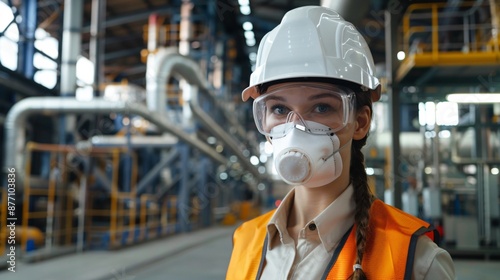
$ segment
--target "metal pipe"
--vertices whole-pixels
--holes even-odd
[[[104,49],[105,43],[105,38],[104,34],[105,30],[103,27],[103,22],[105,22],[106,14],[106,0],[92,0],[91,20],[90,33],[89,54],[90,60],[94,65],[94,79],[93,84],[94,96],[100,96],[100,86],[103,81],[104,83],[103,64]]]
[[[57,175],[57,168],[50,171],[48,188],[47,199],[47,215],[46,219],[45,242],[45,247],[48,251],[52,251],[54,237],[55,225],[54,221],[55,209],[55,198]],[[50,160],[51,164],[56,161],[55,154],[52,152]]]
[[[60,84],[60,96],[74,96],[77,88],[76,84],[77,80],[76,75],[76,64],[81,51],[81,32],[83,13],[83,0],[64,0],[64,10],[63,27],[61,49]],[[63,116],[59,117],[59,144],[66,144],[67,132],[75,130],[76,119]]]
[[[148,37],[147,48],[148,52],[153,52],[157,49],[158,41],[158,15],[154,13],[149,16],[148,23]]]
[[[198,98],[194,98],[190,103],[191,109],[195,116],[202,122],[204,126],[208,128],[230,148],[241,161],[242,165],[251,173],[258,178],[262,176],[255,167],[252,165],[247,157],[246,158],[238,145],[227,132],[216,123],[195,101]]]
[[[191,16],[194,5],[190,0],[183,0],[181,6],[181,16],[180,25],[179,40],[180,38],[179,45],[179,52],[184,55],[188,55],[190,51],[190,42],[192,35],[192,29]]]
[[[104,187],[110,194],[111,192],[111,187],[112,183],[111,182],[105,173],[99,168],[95,166],[93,166],[92,171],[92,173],[95,178],[96,182],[100,183],[102,187]],[[86,166],[85,168],[87,168],[88,163]]]
[[[400,87],[393,83],[394,77],[395,61],[394,57],[395,53],[396,40],[394,36],[397,25],[392,14],[387,10],[384,15],[385,37],[386,59],[386,69],[388,84],[393,85],[386,90],[389,97],[389,101],[391,126],[391,144],[392,144],[390,156],[391,168],[390,174],[391,176],[390,187],[393,192],[394,196],[393,206],[402,209],[402,186],[400,170],[401,164],[401,144],[400,140],[401,128],[400,121],[398,117],[400,113]]]
[[[23,1],[23,4],[21,10],[22,17],[23,19],[21,23],[22,32],[24,32],[24,40],[19,41],[20,49],[20,53],[23,53],[19,57],[20,62],[19,68],[23,73],[25,77],[29,79],[33,79],[35,72],[34,62],[35,48],[35,32],[37,25],[37,0],[29,0],[27,1]]]
[[[189,84],[197,86],[201,90],[210,93],[208,81],[203,77],[202,72],[197,63],[189,58],[179,54],[176,48],[161,48],[155,54],[151,54],[148,59],[146,79],[147,100],[148,108],[165,117],[166,112],[163,105],[166,104],[166,85],[171,75],[177,74],[186,80]],[[207,114],[203,110],[196,102],[198,98],[191,98],[190,103],[190,107],[199,120],[233,151],[247,170],[257,177],[262,177],[263,175],[259,173],[255,166],[250,163],[247,157],[244,156],[239,146],[228,133]]]
[[[118,198],[119,192],[118,188],[119,166],[119,160],[120,156],[119,152],[115,149],[112,156],[112,171],[113,169],[112,176],[111,196],[110,215],[110,225],[109,229],[110,239],[110,247],[114,249],[116,237],[117,230],[116,232],[117,224]]]
[[[102,28],[108,28],[142,21],[147,20],[151,13],[150,9],[139,10],[139,11],[135,10],[130,12],[126,14],[122,14],[118,16],[108,17],[102,24]],[[164,5],[155,7],[154,11],[158,16],[170,15],[178,13],[178,7],[175,7],[171,4],[166,4]],[[90,25],[86,25],[82,27],[82,33],[86,33],[90,32]]]
[[[134,162],[132,170],[132,186],[131,191],[129,194],[129,200],[128,204],[129,210],[129,232],[127,241],[127,245],[133,243],[134,239],[134,235],[133,233],[135,229],[136,211],[137,208],[135,203],[133,201],[136,197],[137,184],[138,164],[138,162],[137,157],[134,157]]]
[[[64,16],[62,40],[61,67],[61,85],[60,87],[61,95],[74,95],[76,87],[76,62],[81,49],[81,35],[80,30],[82,26],[83,8],[83,0],[66,0],[64,3]]]
[[[5,164],[3,170],[6,174],[8,167],[14,167],[18,170],[22,170],[22,163],[25,138],[26,121],[29,116],[36,114],[45,114],[50,113],[54,114],[77,113],[99,113],[103,114],[110,113],[134,114],[142,117],[158,127],[162,132],[169,132],[173,134],[183,141],[188,143],[221,164],[227,164],[227,159],[217,152],[211,147],[200,140],[185,132],[174,124],[169,122],[157,114],[148,110],[144,105],[136,103],[122,101],[112,102],[99,98],[88,101],[82,101],[71,98],[43,97],[32,97],[23,99],[15,104],[8,113],[5,123]],[[19,172],[17,179],[22,181],[22,174]]]
[[[189,169],[189,148],[185,145],[180,145],[177,148],[179,155],[180,173],[181,178],[180,183],[180,188],[178,192],[177,203],[177,216],[179,228],[179,232],[186,232],[188,229],[190,221],[189,216],[191,208],[189,202],[191,190],[190,188],[189,179],[190,175],[188,171]]]
[[[22,203],[22,218],[21,222],[23,230],[28,228],[29,212],[29,203]],[[24,191],[23,192],[23,201],[28,202],[30,197],[31,184],[29,184],[29,180],[24,181],[20,181],[17,186],[23,186]],[[27,159],[27,163],[25,166],[25,174],[31,174],[31,163],[32,153],[29,148],[28,148]],[[21,250],[23,253],[26,252],[27,246],[27,238],[28,238],[27,234],[21,234]],[[18,169],[17,168],[18,172],[16,172],[17,178],[15,179],[20,179],[20,174],[23,174],[23,169]],[[7,168],[10,166],[6,164]],[[7,162],[7,157],[5,159]]]
[[[127,145],[133,148],[152,147],[167,148],[172,146],[178,143],[178,138],[174,136],[167,134],[168,135],[156,136],[132,135],[130,138],[130,143],[126,143],[129,141],[125,137],[121,136],[114,136],[100,135],[94,136],[88,141],[83,141],[78,143],[77,145],[85,146],[100,147],[123,147]]]
[[[179,155],[179,154],[176,150],[172,150],[172,151],[158,162],[142,179],[137,185],[137,195],[141,195],[152,182],[161,172],[165,167],[173,162]]]
[[[441,177],[440,164],[441,160],[440,153],[440,139],[439,135],[440,129],[439,125],[435,124],[434,125],[434,131],[435,135],[433,139],[432,140],[432,153],[433,164],[434,174],[433,183],[435,188],[440,189],[441,187]],[[437,110],[435,112],[437,115]]]

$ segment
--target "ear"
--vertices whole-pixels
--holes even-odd
[[[371,122],[371,111],[369,107],[368,106],[364,106],[358,110],[357,111],[356,116],[355,129],[353,137],[354,140],[358,140],[362,139],[366,136],[369,131]]]

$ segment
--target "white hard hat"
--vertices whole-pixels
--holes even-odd
[[[259,94],[257,86],[268,82],[299,78],[328,78],[345,81],[359,85],[371,94],[371,98],[374,102],[380,98],[380,82],[374,75],[375,67],[371,53],[365,40],[355,27],[350,23],[345,21],[336,11],[320,6],[304,6],[287,12],[278,26],[264,36],[259,46],[255,69],[250,78],[250,85],[242,93],[243,102],[251,97],[255,99]]]

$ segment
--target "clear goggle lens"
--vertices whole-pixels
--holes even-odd
[[[294,83],[281,86],[275,86],[254,100],[253,107],[254,118],[257,128],[263,135],[275,138],[284,136],[290,130],[294,128],[298,128],[312,134],[316,134],[323,135],[329,133],[333,133],[345,127],[352,118],[352,114],[355,102],[355,95],[353,91],[347,87],[337,86],[326,84],[300,84]],[[328,130],[316,128],[310,125],[310,122],[319,123],[329,128]]]

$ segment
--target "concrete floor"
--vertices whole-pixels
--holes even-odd
[[[42,280],[133,280],[141,279],[148,280],[170,279],[175,280],[201,279],[206,280],[224,279],[231,251],[232,244],[231,237],[235,227],[216,227],[208,229],[198,230],[191,233],[173,236],[124,249],[113,251],[91,251],[80,254],[73,254],[35,263],[18,263],[17,272],[0,271],[0,279],[13,280],[27,280],[31,279]],[[493,280],[500,279],[500,261],[462,260],[455,260],[457,280]]]
[[[500,279],[500,261],[489,261],[467,260],[454,260],[457,280],[495,280]]]
[[[141,279],[205,279],[206,269],[205,265],[210,265],[217,275],[209,279],[223,279],[229,259],[231,247],[231,237],[235,227],[215,227],[207,229],[199,230],[184,234],[175,235],[119,250],[99,251],[87,251],[81,254],[72,254],[33,263],[17,262],[15,274],[6,270],[0,271],[0,279],[15,280],[91,280],[124,279],[128,280]],[[191,261],[189,259],[205,250],[205,257],[200,255]],[[190,278],[180,278],[187,274]],[[136,277],[139,273],[146,276]],[[156,275],[161,278],[149,278]],[[164,270],[160,272],[157,267]],[[215,252],[209,252],[216,248]]]
[[[217,280],[224,279],[226,270],[229,260],[232,243],[231,238],[218,238],[200,246],[194,247],[178,254],[174,257],[165,259],[156,263],[134,272],[136,279],[161,280],[167,279],[184,280],[202,279],[205,280]]]

